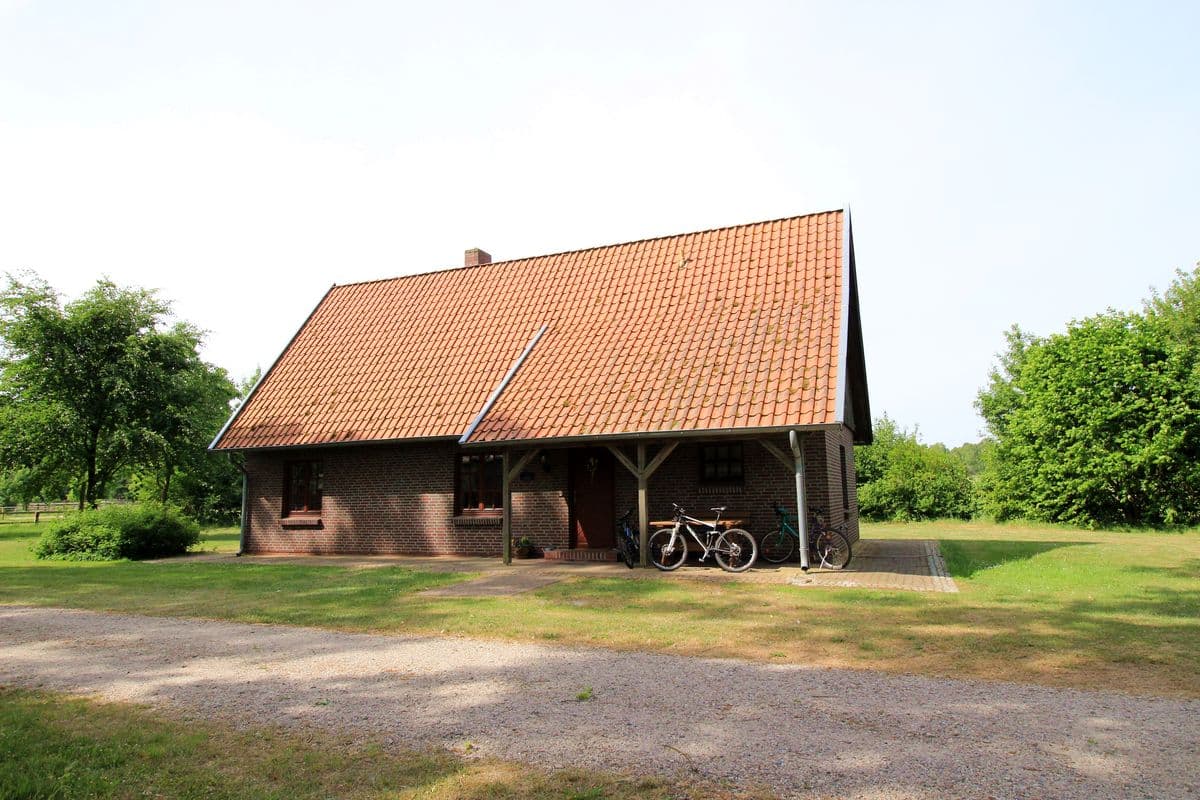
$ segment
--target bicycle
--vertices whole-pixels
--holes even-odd
[[[758,549],[756,541],[747,531],[739,528],[731,528],[719,533],[721,513],[727,510],[725,506],[712,508],[718,515],[713,521],[707,521],[688,516],[683,508],[673,503],[674,513],[672,526],[658,529],[649,539],[649,553],[652,563],[660,570],[672,572],[684,563],[688,554],[688,543],[683,531],[687,532],[703,552],[700,558],[701,563],[711,554],[722,569],[731,572],[742,572],[750,568],[756,561]],[[706,535],[702,540],[693,524],[701,526]]]
[[[633,530],[628,520],[635,509],[631,508],[618,520],[617,547],[619,559],[631,569],[635,567],[639,562],[640,557],[638,536]]]
[[[822,509],[810,507],[809,511],[813,519],[809,532],[810,564],[818,564],[824,569],[840,570],[848,564],[852,556],[851,546],[843,525],[835,526],[825,526]],[[791,557],[800,539],[800,534],[792,523],[793,518],[789,510],[777,503],[774,508],[779,521],[778,527],[763,537],[761,548],[762,558],[771,563],[782,563]]]

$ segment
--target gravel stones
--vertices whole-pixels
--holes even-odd
[[[437,746],[526,762],[549,768],[581,766],[765,785],[786,796],[877,798],[1200,798],[1200,702],[1002,683],[886,675],[870,672],[453,638],[351,634],[305,628],[107,614],[65,609],[0,606],[0,683],[92,695],[252,724],[301,725],[387,737],[401,747]]]

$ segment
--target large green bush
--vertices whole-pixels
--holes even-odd
[[[866,518],[885,520],[911,520],[945,518],[970,518],[975,510],[976,502],[974,487],[964,461],[941,445],[926,445],[919,442],[916,434],[900,428],[885,415],[874,423],[874,444],[856,447],[855,452],[859,511]]]
[[[1019,517],[1091,527],[1194,524],[1200,520],[1200,349],[1194,340],[1175,341],[1162,321],[1145,315],[1111,312],[1072,323],[1064,333],[1043,338],[1028,336],[1015,329],[1009,336],[1009,348],[977,403],[998,443],[989,471],[984,475],[988,512],[1001,519]]]
[[[199,541],[199,525],[174,508],[157,504],[115,505],[74,513],[53,524],[33,547],[37,558],[57,558],[69,560],[105,560],[154,558],[182,554]]]

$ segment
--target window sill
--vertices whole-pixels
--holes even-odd
[[[459,515],[452,517],[452,521],[455,525],[477,527],[501,527],[503,520],[502,513]]]
[[[700,485],[697,490],[697,494],[702,496],[725,495],[738,495],[743,493],[744,484],[731,484],[729,485]]]
[[[280,518],[280,525],[284,528],[318,528],[322,527],[322,520],[320,516],[289,516]]]

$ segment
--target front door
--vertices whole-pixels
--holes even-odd
[[[595,549],[610,549],[615,545],[614,491],[615,481],[613,455],[605,448],[580,448],[571,450],[569,459],[572,547]]]

